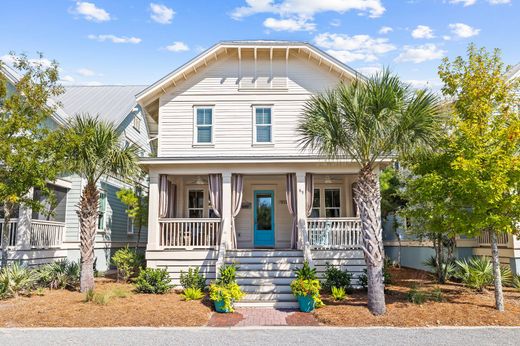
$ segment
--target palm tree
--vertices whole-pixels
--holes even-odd
[[[82,192],[77,212],[80,223],[80,241],[81,267],[80,290],[84,292],[94,288],[94,253],[95,239],[97,227],[99,198],[100,194],[97,185],[101,177],[109,175],[121,178],[131,178],[138,171],[136,150],[134,146],[124,147],[114,125],[100,120],[87,114],[74,116],[69,127],[64,130],[64,136],[68,145],[69,171],[82,177],[87,182]]]
[[[301,136],[300,144],[303,149],[309,149],[325,156],[330,159],[352,158],[360,165],[359,177],[354,189],[355,201],[359,209],[362,228],[362,247],[367,266],[368,286],[368,307],[373,314],[380,315],[386,313],[383,276],[384,251],[382,241],[381,208],[381,196],[377,170],[381,161],[397,157],[397,155],[410,153],[417,148],[430,146],[435,142],[441,112],[439,99],[432,93],[424,90],[417,91],[400,81],[401,80],[386,69],[370,78],[355,81],[350,84],[340,84],[337,88],[312,97],[304,107],[304,119],[298,128]]]

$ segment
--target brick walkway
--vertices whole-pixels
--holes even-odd
[[[312,313],[303,313],[298,311],[281,309],[267,308],[237,308],[234,313],[213,313],[208,325],[212,327],[251,326],[316,326],[320,324],[318,322],[314,317]]]

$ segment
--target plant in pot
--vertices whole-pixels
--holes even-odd
[[[220,268],[219,277],[216,281],[210,285],[210,299],[214,302],[215,310],[222,313],[233,312],[233,303],[241,299],[245,295],[240,288],[236,281],[236,273],[237,267],[233,264],[229,265],[225,265]]]
[[[291,290],[298,300],[300,311],[305,312],[312,312],[314,309],[323,305],[320,295],[321,286],[316,274],[316,268],[310,268],[309,263],[305,261],[302,268],[296,270],[296,279],[291,282]]]

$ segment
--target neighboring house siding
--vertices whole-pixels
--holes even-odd
[[[171,90],[160,98],[159,122],[159,142],[158,157],[191,157],[201,155],[236,156],[245,155],[265,155],[272,156],[305,155],[298,146],[297,126],[302,117],[302,108],[311,95],[337,85],[339,76],[313,62],[309,62],[304,58],[291,54],[289,58],[287,89],[266,89],[245,91],[239,88],[238,72],[239,64],[236,54],[214,63]],[[195,105],[213,105],[214,146],[193,147],[194,121],[194,109]],[[272,105],[272,132],[274,145],[253,145],[253,112],[252,105]],[[283,63],[280,57],[275,57],[274,65]],[[268,60],[259,60],[257,65],[268,64]],[[242,67],[247,63],[247,57],[242,56]],[[248,71],[241,71],[243,75]]]
[[[67,195],[66,220],[66,228],[65,241],[79,241],[79,218],[78,220],[77,210],[80,200],[81,193],[83,188],[82,179],[77,175],[73,175],[64,177],[64,178],[72,183],[72,186]]]
[[[149,140],[147,127],[145,118],[139,106],[135,106],[137,107],[137,111],[132,111],[121,123],[118,127],[118,131],[121,133],[124,138],[130,140],[134,144],[141,148],[143,152],[143,156],[149,156],[150,150]],[[139,117],[140,121],[140,125],[139,129],[135,129],[133,123],[135,116]]]

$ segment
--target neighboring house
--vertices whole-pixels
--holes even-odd
[[[413,268],[429,270],[423,263],[428,258],[435,255],[432,243],[428,241],[422,241],[414,239],[403,230],[401,226],[397,228],[401,239],[401,265]],[[461,236],[456,239],[455,257],[459,258],[467,258],[473,256],[484,256],[491,257],[491,239],[489,234],[485,233],[478,237],[472,238]],[[499,254],[501,263],[510,265],[513,272],[520,276],[520,238],[516,236],[503,234],[498,237]],[[395,228],[394,220],[391,216],[384,225],[384,238],[385,252],[387,256],[394,260],[398,258],[399,244]],[[512,80],[520,78],[520,63],[510,69],[506,76],[508,80]]]
[[[348,270],[357,278],[365,266],[360,244],[360,225],[351,191],[359,170],[356,163],[346,157],[332,162],[317,154],[300,148],[297,128],[303,117],[303,107],[312,95],[363,76],[322,51],[307,43],[280,41],[226,41],[215,45],[138,94],[136,99],[146,113],[151,142],[157,156],[143,159],[140,164],[147,169],[150,178],[148,237],[146,256],[148,267],[166,268],[177,284],[181,270],[199,266],[208,279],[213,279],[222,264],[235,262],[239,265],[238,282],[247,293],[244,304],[267,304],[285,306],[295,304],[289,286],[295,268],[300,267],[305,259],[311,262],[322,276],[326,262]]]
[[[76,212],[81,192],[85,183],[78,175],[64,176],[48,184],[54,192],[56,199],[51,206],[35,189],[32,193],[35,199],[40,199],[54,212],[50,214],[33,212],[25,207],[20,207],[15,218],[8,228],[10,232],[10,260],[21,261],[31,266],[59,259],[79,260],[79,224]],[[90,113],[115,124],[121,134],[122,145],[134,144],[140,146],[142,156],[148,156],[150,149],[148,142],[148,131],[140,108],[135,102],[135,94],[144,88],[140,86],[72,86],[65,88],[65,93],[52,102],[60,102],[60,106],[52,117],[44,125],[54,129],[65,125],[68,119],[79,113]],[[135,245],[137,238],[137,234],[126,214],[125,207],[116,196],[116,192],[123,187],[131,187],[115,177],[107,177],[102,179],[99,185],[101,192],[99,217],[95,253],[97,270],[104,271],[109,269],[111,256],[115,250],[128,244]],[[13,90],[18,77],[16,72],[6,67],[4,73],[12,84],[9,88]],[[146,228],[141,233],[141,242],[143,249],[146,242]],[[0,229],[4,228],[3,219],[0,219]]]

